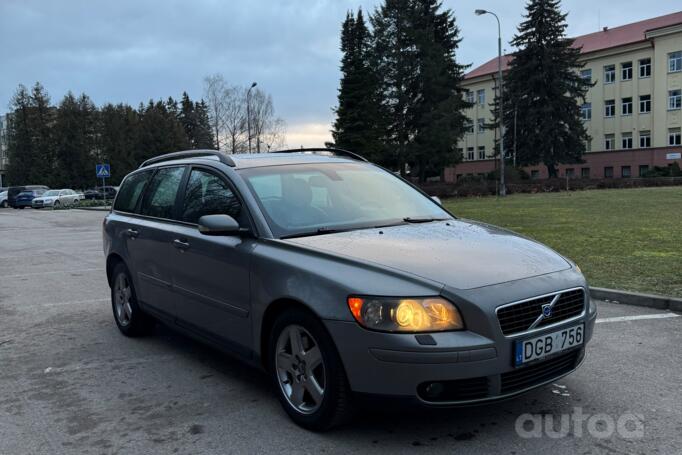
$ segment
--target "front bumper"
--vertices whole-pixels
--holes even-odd
[[[325,324],[336,344],[353,391],[363,394],[416,398],[424,404],[433,405],[461,405],[479,403],[511,397],[551,382],[575,370],[583,362],[586,345],[592,336],[597,313],[588,313],[580,320],[554,326],[538,334],[552,332],[581,322],[585,322],[585,342],[580,348],[560,353],[524,367],[515,368],[512,363],[513,339],[492,340],[470,331],[433,333],[426,340],[431,344],[423,344],[426,339],[410,334],[396,334],[375,332],[364,329],[354,322],[325,320]]]

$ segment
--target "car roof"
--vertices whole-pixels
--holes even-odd
[[[364,158],[347,151],[331,149],[302,149],[301,151],[295,150],[280,152],[229,154],[212,150],[178,152],[153,158],[142,164],[140,168],[151,168],[162,165],[195,163],[200,162],[208,162],[212,163],[221,162],[228,165],[234,169],[239,169],[296,164],[323,163],[336,163],[367,162]]]

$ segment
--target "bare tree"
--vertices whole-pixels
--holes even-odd
[[[216,148],[220,150],[222,143],[221,139],[223,138],[226,113],[226,97],[227,87],[224,79],[221,74],[216,74],[204,77],[204,96],[209,108],[209,117],[213,134],[215,140]]]
[[[225,99],[225,111],[224,122],[227,139],[227,148],[230,153],[240,153],[245,151],[245,145],[248,139],[246,133],[246,119],[245,88],[238,86],[231,86],[226,90]]]
[[[286,133],[286,124],[284,120],[278,117],[274,119],[271,126],[262,137],[264,149],[268,151],[287,148]]]
[[[252,134],[252,139],[255,139],[256,150],[259,154],[262,150],[278,147],[285,143],[285,123],[283,119],[275,116],[273,104],[271,95],[267,94],[260,89],[256,89],[250,97],[251,128]]]

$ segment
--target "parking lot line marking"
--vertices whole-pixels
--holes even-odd
[[[670,313],[659,313],[655,314],[642,315],[626,316],[614,317],[606,318],[598,318],[595,323],[615,322],[632,321],[637,320],[658,319],[662,319],[680,317],[680,314]]]

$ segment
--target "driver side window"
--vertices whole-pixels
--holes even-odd
[[[238,199],[226,182],[215,174],[198,169],[193,169],[188,180],[182,212],[181,220],[192,223],[197,223],[201,216],[215,214],[224,214],[232,216],[236,220],[243,226],[245,222],[241,205]]]

